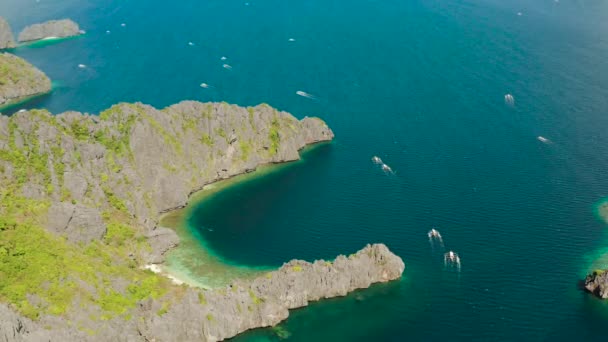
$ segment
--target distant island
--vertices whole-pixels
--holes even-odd
[[[28,26],[21,31],[18,36],[18,41],[21,43],[26,43],[45,39],[66,38],[80,35],[84,33],[84,31],[80,29],[79,25],[70,19],[64,19],[60,20],[51,20],[43,23],[39,23]],[[9,24],[4,18],[0,17],[0,50],[15,48],[16,44],[12,30]]]
[[[0,53],[0,110],[8,106],[25,101],[35,96],[44,94],[51,91],[51,81],[44,73],[23,59],[12,54],[6,53]],[[35,24],[27,27],[19,34],[19,42],[29,42],[43,39],[54,38],[64,38],[78,35],[83,32],[76,23],[68,19],[54,20],[39,24]],[[10,49],[16,47],[11,27],[5,19],[0,16],[0,50],[5,49]]]
[[[83,33],[74,21],[67,19],[63,19],[61,20],[53,20],[38,24],[35,24],[27,27],[22,30],[18,37],[19,42],[27,42],[51,38],[65,38],[79,35]]]
[[[143,269],[147,265],[162,262],[167,251],[180,242],[174,231],[158,225],[159,213],[185,206],[190,195],[207,184],[253,170],[263,164],[299,160],[299,150],[309,144],[331,140],[334,132],[319,118],[296,119],[265,104],[246,108],[224,103],[205,103],[186,101],[160,110],[140,103],[120,103],[95,116],[72,112],[55,115],[43,110],[32,110],[0,117],[0,272],[0,331],[9,331],[8,341],[19,341],[23,338],[41,338],[52,341],[118,340],[149,341],[223,340],[249,329],[274,325],[287,318],[289,309],[307,305],[309,301],[345,295],[350,291],[401,277],[405,267],[402,260],[382,245],[370,245],[349,257],[339,256],[333,261],[290,261],[278,270],[252,280],[238,280],[226,288],[206,290],[173,284],[170,279]]]
[[[13,48],[16,46],[13,34],[9,24],[8,23],[4,18],[0,17],[0,50],[3,49]]]
[[[19,102],[30,97],[47,93],[51,91],[51,81],[44,73],[23,59],[8,53],[0,53],[0,108]]]

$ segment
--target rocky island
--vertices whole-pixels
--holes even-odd
[[[29,26],[22,30],[18,37],[19,42],[27,42],[50,38],[64,38],[76,36],[82,33],[78,25],[74,21],[67,19],[61,20],[53,20],[42,23]]]
[[[237,280],[225,288],[206,290],[172,284],[169,279],[143,269],[144,264],[162,262],[164,254],[178,242],[175,232],[158,226],[159,213],[185,206],[190,195],[207,184],[252,170],[260,165],[300,159],[298,150],[309,144],[333,139],[333,133],[321,119],[312,118],[299,119],[266,105],[245,108],[224,103],[204,103],[185,101],[161,110],[142,104],[119,104],[97,115],[68,112],[54,116],[44,110],[34,110],[0,118],[0,303],[0,339],[4,341],[48,340],[53,341],[219,341],[253,328],[274,325],[287,317],[289,309],[304,306],[310,301],[344,295],[353,290],[402,277],[404,263],[383,245],[369,245],[349,257],[341,256],[332,261],[289,261],[278,270],[252,280]]]
[[[51,81],[44,73],[26,61],[18,57],[8,53],[0,53],[0,107],[6,106],[11,104],[28,98],[34,96],[46,93],[51,90]]]
[[[4,18],[0,17],[0,49],[14,48],[15,47],[15,43],[12,31],[10,26],[6,20]]]
[[[608,299],[608,270],[597,270],[587,276],[584,282],[584,286],[586,290],[598,297],[604,299]]]

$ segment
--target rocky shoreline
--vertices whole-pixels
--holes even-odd
[[[207,184],[256,169],[259,165],[297,160],[301,149],[307,145],[333,139],[333,133],[321,119],[312,118],[299,119],[266,105],[245,108],[223,103],[203,103],[186,101],[160,110],[141,104],[118,104],[96,116],[72,112],[54,116],[45,111],[29,111],[0,119],[0,216],[9,220],[0,222],[0,252],[4,248],[9,254],[0,253],[0,273],[7,275],[0,283],[0,296],[8,305],[0,303],[0,338],[9,341],[35,340],[42,337],[52,341],[99,341],[118,340],[141,341],[215,341],[225,339],[251,328],[274,325],[287,317],[289,309],[304,306],[310,301],[344,295],[353,290],[400,277],[404,269],[403,262],[383,245],[369,246],[349,257],[339,257],[333,262],[318,261],[312,264],[294,260],[276,271],[254,280],[237,282],[224,289],[204,290],[171,284],[168,279],[142,269],[144,265],[162,262],[165,253],[179,242],[175,232],[158,225],[159,213],[185,206],[190,194]],[[27,279],[26,292],[9,286],[17,279]],[[5,246],[1,241],[20,243],[19,254],[11,254],[12,243]],[[44,246],[30,251],[31,245]]]
[[[377,244],[367,246],[358,252],[348,257],[340,255],[333,262],[318,260],[313,263],[297,260],[293,260],[285,264],[279,269],[250,281],[237,281],[223,289],[199,292],[205,297],[191,293],[185,296],[182,302],[164,316],[148,316],[137,329],[147,338],[162,341],[192,341],[196,340],[213,341],[220,341],[234,336],[249,329],[273,326],[289,317],[289,310],[306,306],[311,302],[323,299],[344,296],[354,290],[368,288],[372,283],[386,282],[400,278],[405,267],[401,259],[389,251],[385,245]],[[154,303],[148,301],[147,306],[154,311]],[[203,333],[198,333],[200,326]],[[191,316],[196,311],[195,317]]]
[[[63,19],[61,20],[53,20],[28,26],[21,31],[18,37],[18,41],[22,43],[52,38],[66,38],[79,35],[83,33],[74,21],[67,19]]]

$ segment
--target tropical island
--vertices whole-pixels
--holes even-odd
[[[52,20],[42,23],[33,24],[24,28],[18,35],[18,41],[21,43],[31,42],[46,39],[54,39],[74,37],[85,33],[80,28],[78,24],[69,19],[63,19],[59,20]],[[17,47],[11,27],[4,18],[0,17],[0,49],[9,49]]]
[[[19,42],[28,42],[45,39],[58,38],[66,38],[76,36],[83,33],[75,22],[69,19],[64,19],[60,20],[53,20],[38,24],[34,24],[23,29],[20,33],[18,37]]]
[[[300,150],[309,145],[334,139],[333,133],[322,119],[308,117],[301,120],[264,104],[246,108],[228,104],[185,101],[160,110],[141,103],[120,103],[96,115],[69,112],[53,115],[45,110],[22,110],[12,116],[0,116],[0,337],[4,341],[48,340],[53,341],[96,341],[121,340],[144,341],[219,341],[250,329],[275,325],[288,317],[290,309],[305,306],[311,301],[345,295],[353,290],[400,278],[405,268],[402,260],[382,244],[368,245],[348,257],[339,256],[333,261],[318,260],[313,263],[295,260],[255,278],[237,279],[226,287],[207,289],[186,285],[152,271],[180,241],[176,232],[159,224],[160,214],[184,207],[192,194],[209,184],[254,170],[263,165],[298,160]],[[51,81],[42,71],[13,54],[1,53],[0,58],[0,108],[8,106],[51,91]],[[19,42],[72,36],[80,33],[78,24],[65,20],[33,25],[19,35]],[[9,25],[0,17],[0,48],[13,48],[15,44]]]
[[[7,340],[16,341],[43,336],[51,341],[80,340],[222,340],[252,328],[276,325],[288,316],[288,309],[304,306],[310,301],[344,295],[356,289],[399,278],[404,270],[404,263],[383,245],[370,245],[349,257],[339,256],[333,261],[290,261],[277,270],[252,280],[237,280],[225,288],[206,290],[174,284],[167,278],[144,269],[146,264],[162,262],[164,254],[179,242],[174,231],[158,226],[158,214],[185,206],[190,195],[207,184],[253,170],[264,164],[299,160],[298,151],[307,145],[333,139],[333,132],[318,118],[297,119],[266,105],[245,108],[224,103],[203,103],[186,101],[160,110],[140,103],[116,105],[96,116],[72,112],[55,115],[43,110],[31,110],[0,118],[0,303],[1,331],[7,331]]]
[[[51,81],[44,73],[28,62],[21,58],[9,53],[0,53],[0,109],[26,101],[33,97],[45,94],[51,92]],[[51,21],[41,24],[35,24],[24,29],[19,36],[19,42],[26,42],[50,38],[63,38],[77,35],[81,32],[77,24],[70,20]],[[15,48],[16,46],[11,27],[5,19],[0,16],[0,50]]]

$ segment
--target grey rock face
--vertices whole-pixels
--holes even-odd
[[[51,330],[43,328],[37,323],[18,315],[4,304],[0,303],[0,342],[37,342],[60,341],[83,341],[87,340],[87,335],[74,329],[64,328],[60,328]]]
[[[14,48],[15,44],[13,34],[10,26],[6,20],[4,18],[0,17],[0,49]]]
[[[32,96],[49,92],[51,89],[51,81],[43,72],[24,60],[11,54],[4,53],[0,55],[0,106],[6,105],[19,100]]]
[[[405,267],[401,259],[389,251],[384,244],[369,245],[350,257],[338,256],[333,263],[320,260],[313,263],[297,260],[293,260],[285,264],[278,270],[269,273],[252,281],[238,281],[224,289],[197,293],[192,289],[163,316],[149,315],[152,304],[142,305],[142,319],[138,325],[138,329],[147,339],[159,341],[220,341],[250,329],[275,325],[288,317],[290,309],[306,306],[309,302],[327,298],[343,296],[357,289],[366,288],[375,283],[398,279],[402,274]]]
[[[171,229],[162,227],[158,227],[146,235],[150,244],[152,249],[152,253],[147,257],[150,263],[161,263],[164,259],[164,254],[171,249],[179,244],[179,238],[176,233]]]
[[[602,299],[608,299],[608,271],[595,271],[587,276],[584,283],[586,290]]]
[[[70,241],[76,243],[81,242],[86,243],[103,238],[106,231],[106,227],[101,217],[99,210],[69,203],[61,202],[54,202],[49,210],[48,218],[47,229],[55,233],[66,236]]]
[[[61,20],[54,20],[39,24],[35,24],[27,27],[19,34],[18,38],[19,42],[25,42],[38,40],[46,38],[62,38],[80,35],[80,30],[78,24],[68,19]]]
[[[31,177],[21,188],[22,195],[31,198],[49,197],[51,201],[46,227],[51,232],[64,235],[72,242],[88,242],[104,237],[106,227],[101,217],[103,213],[117,209],[135,220],[149,240],[152,250],[147,257],[149,262],[160,262],[165,252],[177,243],[174,233],[164,229],[156,229],[158,213],[185,206],[191,193],[212,182],[250,171],[263,164],[296,160],[300,158],[298,151],[308,144],[333,139],[333,133],[322,120],[313,118],[298,120],[289,113],[281,112],[267,105],[245,108],[224,103],[205,103],[185,101],[161,110],[140,103],[116,105],[97,116],[68,112],[53,117],[48,112],[38,111],[17,113],[9,119],[0,120],[0,131],[7,133],[0,136],[0,147],[9,150],[11,143],[29,155],[32,146],[36,146],[37,153],[47,155],[50,174],[45,177]],[[0,179],[14,184],[11,162],[0,160]],[[14,128],[9,133],[7,120],[11,121]]]
[[[29,333],[33,326],[33,323],[29,319],[21,317],[8,308],[5,304],[0,303],[0,341],[22,341],[24,336],[25,336]]]

